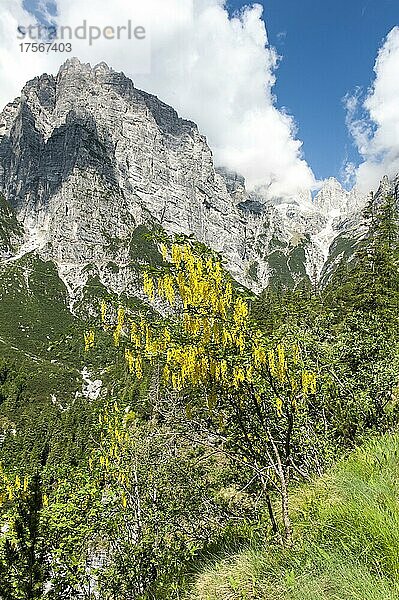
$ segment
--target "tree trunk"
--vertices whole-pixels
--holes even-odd
[[[292,546],[292,526],[289,511],[289,502],[287,480],[279,450],[269,431],[268,430],[268,435],[276,460],[276,468],[280,483],[281,503],[282,517],[284,528],[284,539],[285,545],[289,547]]]
[[[268,510],[270,520],[274,536],[276,537],[281,545],[283,545],[283,540],[276,521],[272,504],[269,492],[270,491],[266,490],[266,499]]]
[[[282,497],[282,515],[284,527],[285,539],[285,543],[288,547],[292,547],[292,526],[290,517],[289,512],[289,505],[288,492],[284,475],[284,472],[280,477],[280,482]]]

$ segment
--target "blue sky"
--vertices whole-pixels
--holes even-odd
[[[40,10],[40,5],[42,4],[41,0],[23,0],[23,4],[24,8],[36,16],[40,19],[42,19],[42,13]],[[47,11],[51,14],[56,14],[57,8],[56,4],[56,0],[44,0],[43,3],[46,7]]]
[[[395,25],[399,25],[399,0],[267,0],[260,2],[264,7],[264,17],[267,25],[270,43],[276,47],[282,58],[278,71],[275,90],[278,106],[285,107],[294,116],[299,128],[298,136],[304,142],[303,151],[317,178],[339,176],[343,162],[348,159],[358,163],[359,159],[356,149],[348,136],[342,99],[348,92],[353,92],[358,85],[367,89],[373,81],[373,68],[377,54],[384,38]],[[245,3],[231,0],[228,5],[231,11],[241,8]]]

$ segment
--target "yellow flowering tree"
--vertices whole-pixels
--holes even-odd
[[[243,467],[249,468],[264,490],[274,533],[290,544],[292,535],[288,503],[288,486],[293,468],[300,469],[296,464],[294,453],[301,459],[301,432],[305,430],[309,399],[316,394],[316,374],[307,368],[299,344],[282,341],[274,348],[252,321],[249,302],[224,270],[218,257],[192,242],[185,240],[170,245],[160,244],[165,264],[157,270],[147,271],[144,275],[144,290],[150,302],[157,301],[169,317],[157,320],[129,319],[120,308],[114,335],[115,345],[124,345],[128,369],[139,381],[143,376],[143,365],[147,363],[161,367],[163,385],[179,398],[194,429],[205,436],[207,442],[222,450]],[[270,496],[273,489],[280,495],[283,532],[281,537]]]
[[[209,497],[211,486],[204,463],[197,465],[190,460],[191,448],[177,442],[175,432],[155,421],[141,419],[128,407],[123,407],[120,403],[108,401],[99,415],[99,440],[89,459],[89,469],[93,487],[101,492],[102,504],[97,527],[106,557],[103,569],[97,574],[99,591],[112,593],[112,597],[130,598],[132,593],[139,598],[158,597],[157,590],[161,590],[170,583],[172,574],[175,579],[183,577],[186,565],[196,551],[203,548],[210,535],[209,531],[221,520],[221,510],[217,511]],[[187,478],[197,483],[187,487]]]

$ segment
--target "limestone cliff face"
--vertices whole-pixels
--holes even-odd
[[[281,269],[292,284],[305,275],[320,274],[331,244],[346,220],[357,214],[364,200],[354,193],[345,192],[335,180],[330,180],[314,200],[310,197],[271,202],[246,191],[243,178],[224,169],[215,169],[210,148],[194,123],[180,118],[174,110],[155,97],[135,88],[131,80],[102,63],[93,67],[72,58],[63,65],[56,77],[43,75],[27,83],[20,96],[0,114],[0,191],[12,206],[25,231],[25,244],[19,251],[35,250],[42,257],[55,262],[72,296],[78,294],[84,283],[88,265],[94,266],[104,284],[114,291],[136,292],[139,288],[137,277],[129,267],[131,260],[129,250],[132,233],[139,224],[159,224],[169,233],[188,233],[223,254],[227,266],[238,281],[259,292]]]

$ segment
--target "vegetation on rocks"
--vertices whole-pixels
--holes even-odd
[[[63,292],[49,265],[27,258],[25,266],[48,274],[53,285],[45,290],[31,288],[32,296],[25,304],[16,289],[13,302],[25,317],[31,345],[28,351],[52,368],[46,352],[59,361],[66,347],[53,345],[67,322],[72,336],[65,359],[72,379],[85,363],[101,374],[105,391],[94,399],[68,390],[66,401],[33,392],[30,381],[37,367],[34,361],[0,360],[0,597],[10,600],[82,598],[112,600],[188,599],[220,600],[396,598],[399,586],[396,554],[398,418],[398,316],[399,292],[397,206],[393,198],[371,202],[364,216],[369,231],[350,261],[344,257],[324,289],[303,281],[294,291],[274,284],[257,297],[238,286],[224,270],[220,257],[189,238],[154,237],[141,274],[148,303],[101,295],[83,333],[81,320],[68,314]],[[11,317],[2,326],[9,344],[14,326],[7,293],[4,308]],[[49,307],[44,325],[52,336],[36,331],[43,307]],[[134,258],[141,243],[135,238],[131,253]],[[51,309],[66,316],[61,326]]]

